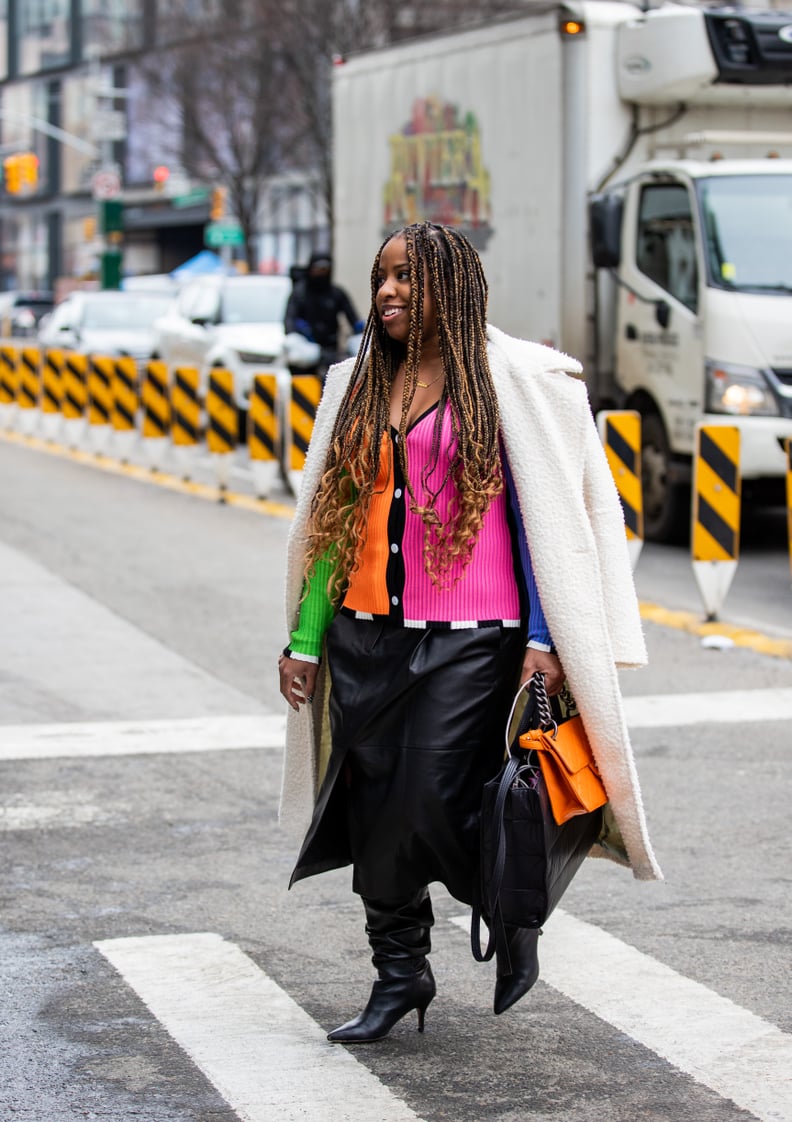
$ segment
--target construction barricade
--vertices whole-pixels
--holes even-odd
[[[202,437],[201,426],[200,375],[196,368],[180,366],[174,370],[170,386],[171,422],[171,435],[173,447],[183,480],[188,481],[194,474],[199,443]]]
[[[88,390],[87,386],[88,358],[83,354],[69,353],[64,356],[62,370],[62,404],[63,426],[67,445],[74,449],[80,446],[84,441],[85,437]]]
[[[89,359],[88,382],[88,433],[91,449],[98,455],[105,454],[109,449],[113,401],[112,384],[114,368],[114,361],[111,357],[92,355]]]
[[[632,568],[636,566],[644,541],[643,503],[641,469],[641,417],[637,411],[625,410],[617,411],[601,411],[597,417],[598,428],[605,452],[619,495],[624,513],[626,533]]]
[[[206,398],[207,430],[207,444],[212,460],[213,468],[222,499],[223,492],[227,489],[237,444],[238,428],[238,412],[234,396],[234,385],[232,371],[222,368],[215,368],[210,371]]]
[[[63,388],[63,351],[58,349],[45,350],[41,365],[41,386],[40,401],[42,432],[46,440],[55,441],[59,434],[62,422]]]
[[[0,346],[0,428],[9,429],[13,428],[16,415],[16,405],[18,374],[17,368],[18,356],[16,348],[9,346]]]
[[[122,463],[128,462],[137,439],[137,417],[139,405],[139,380],[137,362],[129,356],[114,359],[112,378],[112,406],[111,419],[114,448],[118,453]]]
[[[715,619],[722,606],[736,570],[739,552],[741,506],[740,433],[736,426],[699,424],[696,429],[693,488],[691,548],[693,569],[708,619]]]
[[[152,360],[146,364],[141,387],[142,428],[143,446],[152,471],[161,470],[168,454],[171,418],[170,400],[168,382],[168,369],[164,361]]]
[[[298,375],[291,378],[291,398],[289,408],[289,442],[287,455],[288,467],[287,474],[290,486],[294,494],[298,493],[301,484],[307,450],[309,445],[322,389],[321,379],[314,375]]]
[[[277,379],[275,374],[259,374],[254,377],[249,402],[248,427],[247,433],[249,458],[257,497],[263,499],[268,498],[278,470],[279,462],[279,428],[276,410],[277,404]]]
[[[22,347],[18,353],[16,399],[19,412],[19,428],[28,435],[32,435],[38,423],[41,386],[40,361],[40,350],[35,347]]]

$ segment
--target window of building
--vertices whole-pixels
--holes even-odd
[[[25,0],[17,5],[17,17],[16,32],[18,69],[20,74],[29,74],[66,64],[71,58],[71,35],[70,0]]]
[[[0,81],[8,76],[8,0],[0,0]]]
[[[636,261],[638,269],[675,298],[693,311],[697,310],[698,272],[691,201],[688,191],[683,185],[666,183],[646,186],[642,189],[639,207]]]
[[[109,54],[139,47],[143,44],[143,0],[82,0],[82,33],[83,52],[86,57]]]

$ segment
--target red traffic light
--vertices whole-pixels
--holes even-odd
[[[153,169],[153,179],[156,184],[162,185],[167,181],[170,176],[170,170],[167,166],[159,165]]]

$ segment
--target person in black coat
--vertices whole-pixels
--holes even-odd
[[[338,359],[338,344],[339,316],[345,316],[353,332],[361,332],[364,325],[345,289],[331,283],[332,261],[330,254],[324,250],[312,254],[303,276],[297,278],[287,305],[284,324],[286,334],[297,333],[318,344],[322,351],[321,372]]]

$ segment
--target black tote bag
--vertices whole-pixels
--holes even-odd
[[[534,753],[519,746],[519,736],[537,724],[537,706],[529,682],[518,691],[507,725],[508,754],[500,774],[484,785],[480,821],[480,900],[474,905],[471,928],[471,948],[476,961],[487,961],[494,954],[497,934],[503,935],[503,926],[540,928],[554,910],[599,834],[602,822],[602,809],[574,817],[559,826],[554,820],[543,777]],[[512,739],[508,741],[508,732],[520,694],[527,687],[530,697]],[[481,950],[480,923],[483,916],[489,930],[488,948]]]

